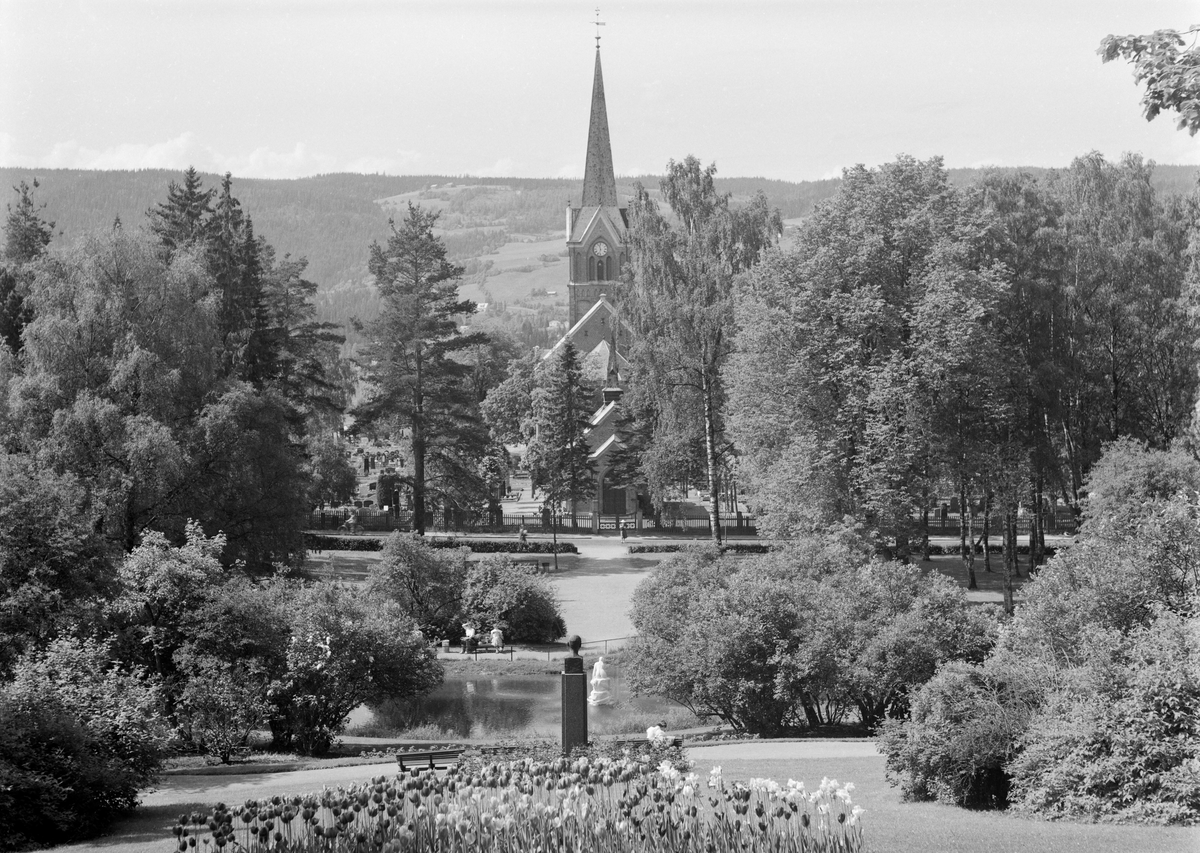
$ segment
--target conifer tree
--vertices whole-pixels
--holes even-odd
[[[535,435],[528,447],[526,461],[534,488],[539,489],[557,517],[566,503],[583,499],[591,495],[595,486],[595,472],[585,434],[589,424],[590,394],[582,381],[582,371],[576,348],[568,341],[538,372],[532,399],[532,419]]]
[[[392,233],[385,247],[372,243],[368,265],[383,302],[380,318],[368,328],[369,341],[359,362],[364,377],[371,385],[370,397],[353,411],[359,426],[408,436],[413,469],[403,478],[413,490],[413,530],[423,536],[432,498],[448,509],[476,504],[483,495],[478,463],[488,445],[487,433],[479,417],[478,402],[472,386],[470,365],[454,357],[487,339],[483,334],[461,334],[456,318],[474,312],[475,303],[458,299],[457,284],[463,269],[447,260],[445,244],[433,233],[439,214],[411,205],[402,223],[391,222]]]
[[[5,257],[10,263],[25,264],[34,260],[43,253],[51,241],[55,223],[44,220],[39,212],[46,206],[37,207],[33,199],[33,190],[41,186],[35,178],[31,186],[22,180],[13,189],[18,195],[16,207],[8,205],[5,232]]]
[[[215,191],[203,189],[200,176],[192,166],[185,171],[183,186],[173,181],[169,185],[167,201],[158,205],[147,212],[150,222],[151,231],[158,237],[166,256],[170,257],[178,250],[187,246],[202,246],[207,242],[212,229],[210,221],[212,210],[211,204]]]
[[[39,207],[34,203],[32,192],[40,185],[35,178],[32,187],[22,180],[14,189],[18,195],[16,207],[9,205],[5,228],[4,262],[0,267],[0,339],[14,353],[18,353],[22,346],[21,332],[32,318],[32,311],[26,299],[31,274],[27,266],[42,255],[52,238],[54,223],[43,220]]]

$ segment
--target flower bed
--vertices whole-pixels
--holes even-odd
[[[184,816],[174,830],[180,852],[212,843],[217,850],[410,853],[441,850],[445,853],[572,851],[576,853],[623,853],[627,851],[726,853],[759,850],[859,853],[863,848],[862,809],[851,804],[851,786],[824,780],[816,791],[806,792],[802,783],[789,781],[785,787],[767,779],[727,784],[716,767],[704,781],[694,773],[683,773],[667,759],[657,766],[626,756],[618,759],[600,758],[538,762],[532,759],[486,764],[475,770],[454,767],[441,776],[426,769],[305,796],[275,797],[230,808],[220,804],[208,815]]]

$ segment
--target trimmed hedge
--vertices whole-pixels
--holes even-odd
[[[547,541],[529,541],[523,549],[517,539],[490,540],[460,539],[455,537],[431,536],[425,540],[432,548],[446,548],[469,547],[473,553],[517,553],[550,554],[555,552],[554,543]],[[350,537],[305,533],[304,538],[305,547],[309,550],[381,551],[387,539],[376,537]],[[561,554],[578,554],[578,549],[575,544],[568,542],[558,542],[556,551]]]
[[[765,554],[771,551],[773,546],[763,543],[733,543],[720,546],[721,553],[742,554]],[[693,545],[666,544],[664,545],[629,545],[628,554],[676,553]]]
[[[962,545],[945,545],[929,544],[929,555],[934,556],[962,555]],[[988,545],[988,554],[1003,554],[1003,545]],[[1042,550],[1046,558],[1053,557],[1058,550],[1055,546],[1047,546]],[[1017,545],[1017,551],[1018,555],[1029,555],[1031,550],[1029,545]],[[982,555],[984,550],[982,545],[978,545],[974,547],[976,554]],[[920,552],[919,546],[913,550]]]
[[[458,539],[454,537],[431,537],[429,543],[432,547],[441,548],[468,547],[474,553],[518,553],[551,554],[556,550],[553,542],[540,540],[527,542],[523,549],[518,540],[512,539],[492,540]],[[561,554],[578,554],[578,549],[575,544],[568,542],[558,542],[556,551]]]
[[[377,537],[347,537],[331,535],[304,533],[304,545],[309,551],[324,550],[367,551],[380,551],[385,540]]]

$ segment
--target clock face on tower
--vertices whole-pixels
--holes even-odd
[[[602,240],[598,240],[592,247],[592,252],[599,257],[603,257],[607,255],[609,250],[608,244]]]

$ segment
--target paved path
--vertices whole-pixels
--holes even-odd
[[[142,796],[143,805],[149,807],[176,804],[199,803],[214,804],[218,802],[234,803],[276,795],[299,794],[319,790],[324,787],[367,781],[376,776],[395,775],[398,771],[397,761],[382,763],[334,767],[274,773],[181,776],[167,776],[162,778],[157,789]]]
[[[147,807],[201,803],[214,804],[218,802],[235,803],[248,799],[316,791],[323,787],[368,781],[374,777],[398,773],[398,764],[391,762],[272,773],[178,776],[163,777],[157,789],[142,796],[142,803]],[[793,760],[874,757],[878,755],[873,741],[804,740],[800,741],[747,742],[687,747],[687,754],[700,765],[728,760]]]
[[[688,747],[686,751],[688,756],[696,761],[698,765],[727,760],[796,760],[838,758],[871,758],[879,755],[874,741],[864,740],[845,741],[820,739],[800,741],[761,741]]]

